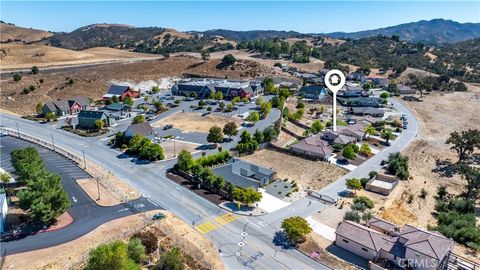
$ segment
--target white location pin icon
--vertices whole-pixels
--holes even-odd
[[[334,69],[327,72],[324,79],[325,83],[325,84],[328,88],[333,94],[333,121],[332,123],[333,127],[333,131],[336,131],[336,94],[344,85],[346,80],[345,76],[342,71]]]

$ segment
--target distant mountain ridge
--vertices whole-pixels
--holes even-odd
[[[376,29],[349,33],[341,32],[334,32],[325,35],[334,38],[344,38],[357,39],[381,35],[387,36],[398,35],[401,40],[412,42],[421,42],[429,44],[439,44],[460,42],[480,37],[480,23],[460,23],[450,20],[438,19],[428,20],[430,21],[425,20]]]
[[[287,38],[296,37],[302,37],[307,35],[294,31],[288,31],[266,30],[259,30],[239,31],[219,29],[215,29],[213,30],[209,30],[201,32],[192,31],[192,33],[200,33],[206,36],[221,36],[225,38],[237,41],[242,41],[260,39]]]

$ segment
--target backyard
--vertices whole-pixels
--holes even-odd
[[[265,149],[254,153],[254,154],[242,157],[243,159],[261,166],[272,169],[277,172],[278,178],[283,179],[295,180],[298,183],[300,190],[305,189],[319,189],[334,181],[346,173],[345,169],[336,166],[332,164],[320,161],[313,161],[271,150]]]

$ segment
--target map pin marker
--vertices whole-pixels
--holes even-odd
[[[327,72],[325,76],[325,84],[328,88],[333,94],[333,123],[332,121],[333,127],[333,131],[336,131],[336,94],[344,85],[346,80],[345,76],[342,71],[334,69]]]

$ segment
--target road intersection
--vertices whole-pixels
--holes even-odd
[[[110,171],[124,181],[132,186],[164,208],[174,213],[185,222],[194,226],[211,240],[219,250],[223,261],[227,269],[257,268],[262,269],[326,269],[329,268],[305,256],[295,249],[284,249],[274,244],[273,239],[276,232],[280,231],[280,223],[284,218],[296,215],[306,217],[316,212],[323,210],[325,206],[322,202],[306,198],[296,201],[290,206],[260,217],[237,217],[229,219],[220,218],[230,214],[229,212],[169,180],[165,176],[166,170],[174,165],[176,161],[171,160],[146,164],[136,164],[136,160],[131,158],[118,158],[122,152],[105,146],[105,142],[82,137],[54,128],[49,125],[41,124],[1,113],[0,126],[16,129],[17,123],[20,131],[37,137],[44,140],[50,140],[53,135],[56,144],[79,154],[84,150],[87,158]],[[362,164],[358,168],[318,192],[334,197],[345,188],[344,180],[350,177],[362,177],[368,175],[369,171],[378,169],[381,160],[385,159],[389,153],[399,151],[408,145],[415,136],[418,130],[416,119],[405,106],[393,99],[389,100],[398,111],[406,114],[409,120],[408,130],[404,132],[387,148]],[[268,121],[277,119],[281,116],[279,110],[272,110],[272,118]],[[234,141],[222,147],[226,150],[234,145]],[[269,121],[259,125],[269,126]]]

